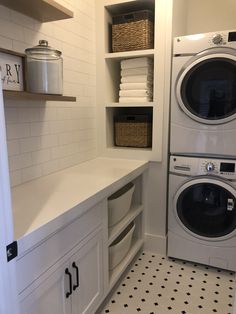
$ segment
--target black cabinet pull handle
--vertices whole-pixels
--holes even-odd
[[[72,277],[71,273],[70,273],[68,268],[65,269],[65,274],[69,276],[69,290],[70,288],[69,292],[66,292],[66,298],[70,298],[69,297],[72,293]]]
[[[75,262],[73,262],[72,265],[73,269],[74,267],[76,271],[76,281],[77,281],[75,285],[73,285],[73,290],[76,290],[79,286],[79,269]]]

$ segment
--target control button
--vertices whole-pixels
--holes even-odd
[[[212,38],[212,42],[217,45],[222,43],[223,42],[223,38],[221,34],[215,34]]]
[[[205,167],[207,172],[211,172],[215,170],[215,166],[212,162],[208,162]]]

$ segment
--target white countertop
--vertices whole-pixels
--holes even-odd
[[[110,195],[125,184],[143,172],[148,166],[148,162],[144,161],[104,158],[97,158],[38,179],[29,182],[12,188],[12,195],[15,237],[18,242],[19,252],[21,253],[28,249],[83,213],[104,198]]]

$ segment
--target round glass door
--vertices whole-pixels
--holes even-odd
[[[235,196],[231,187],[228,189],[220,184],[208,182],[206,180],[201,182],[192,183],[184,188],[183,187],[177,198],[176,205],[177,216],[185,227],[193,233],[201,236],[210,238],[221,237],[229,234],[235,230],[236,226],[236,203]]]
[[[232,58],[220,57],[209,57],[201,58],[188,67],[181,78],[181,82],[179,85],[179,94],[177,97],[182,108],[188,114],[194,119],[200,122],[214,124],[226,122],[232,119],[232,117],[236,112],[236,62],[232,56]]]

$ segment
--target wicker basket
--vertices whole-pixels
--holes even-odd
[[[154,30],[153,13],[148,10],[143,10],[120,15],[118,15],[113,17],[112,34],[112,51],[115,52],[148,49],[152,49],[154,46]]]
[[[114,123],[115,133],[115,146],[132,147],[136,147],[143,148],[152,146],[152,124],[150,115],[122,115],[115,117]]]

